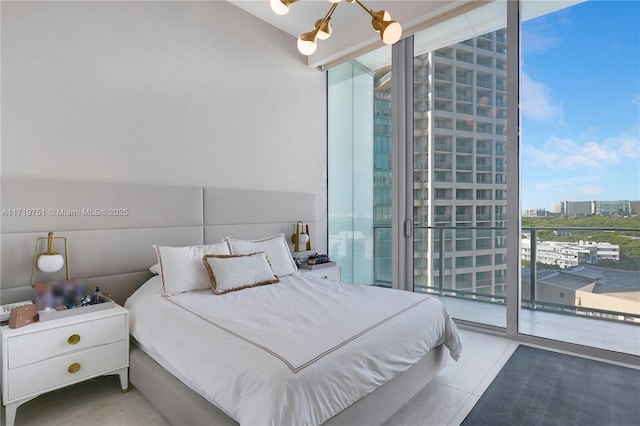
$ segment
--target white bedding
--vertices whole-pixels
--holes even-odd
[[[281,283],[252,288],[217,296],[208,291],[188,293],[170,297],[162,297],[160,277],[153,277],[128,299],[125,305],[130,311],[131,333],[146,353],[188,386],[242,425],[316,425],[324,422],[380,386],[408,369],[434,347],[444,342],[455,360],[460,355],[461,345],[455,325],[440,302],[427,296],[394,290],[345,284],[295,274],[281,279]]]

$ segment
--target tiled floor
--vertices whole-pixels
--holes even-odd
[[[518,343],[505,338],[464,330],[460,330],[463,346],[463,352],[461,358],[456,362],[450,359],[446,368],[430,383],[392,417],[385,425],[459,425],[470,411],[517,347]]]
[[[624,323],[587,317],[521,309],[520,314],[520,332],[524,334],[583,345],[640,356],[640,325]],[[506,328],[506,307],[501,305],[449,297],[441,297],[440,299],[454,318]]]

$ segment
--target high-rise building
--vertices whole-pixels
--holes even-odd
[[[506,287],[506,31],[500,30],[419,56],[414,59],[414,283],[416,290],[439,287],[488,294],[505,294]],[[377,227],[375,246],[377,260],[391,257],[391,249],[384,231],[390,224],[390,217],[384,213],[391,205],[390,166],[390,117],[382,113],[389,108],[388,70],[383,69],[376,72],[374,187],[374,222]],[[384,268],[376,268],[375,280],[379,285],[391,280],[378,271]]]

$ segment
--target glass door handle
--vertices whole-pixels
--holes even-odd
[[[404,223],[404,233],[406,238],[411,238],[412,236],[412,227],[413,229],[412,220],[410,219],[406,219]]]

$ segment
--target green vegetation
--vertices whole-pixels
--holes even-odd
[[[522,227],[580,227],[603,228],[634,228],[640,232],[640,216],[618,217],[594,216],[584,216],[586,217],[563,218],[564,217],[546,218],[522,218]]]
[[[599,266],[630,270],[640,270],[640,216],[622,217],[588,216],[590,217],[564,218],[522,218],[522,228],[529,228],[566,228],[570,227],[632,229],[632,231],[575,230],[559,232],[558,236],[554,230],[537,230],[537,240],[542,241],[562,241],[575,242],[582,241],[605,242],[618,245],[620,249],[620,262],[606,261],[599,262]]]

